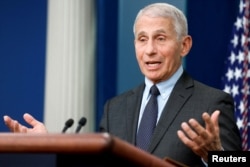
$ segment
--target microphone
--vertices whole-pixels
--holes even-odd
[[[71,119],[68,119],[65,123],[65,125],[62,131],[62,133],[65,133],[67,129],[71,127],[73,125],[74,121],[74,120],[70,118]]]
[[[82,127],[86,124],[87,120],[85,117],[83,117],[79,120],[77,128],[75,132],[76,133],[78,133]]]

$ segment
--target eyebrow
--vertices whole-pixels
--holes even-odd
[[[163,29],[158,30],[156,31],[157,35],[159,33],[165,33],[167,32]]]
[[[137,36],[140,36],[146,34],[146,32],[144,31],[142,31],[138,33]]]
[[[163,29],[158,29],[160,30],[156,30],[154,33],[154,34],[158,34],[162,33],[166,34],[166,31]],[[139,36],[147,34],[145,31],[142,31],[138,33],[137,36]]]

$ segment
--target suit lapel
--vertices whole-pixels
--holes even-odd
[[[160,141],[178,114],[185,103],[191,95],[193,90],[193,80],[184,72],[181,77],[177,82],[164,108],[161,116],[153,135],[152,141],[149,147],[149,152],[152,152]]]
[[[136,133],[139,116],[140,107],[142,98],[143,92],[145,86],[146,85],[142,84],[140,86],[133,90],[126,100],[127,100],[126,118],[123,118],[127,120],[127,124],[126,128],[127,135],[125,136],[128,136],[128,141],[134,144],[135,144],[136,137]]]

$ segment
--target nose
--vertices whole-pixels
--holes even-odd
[[[151,55],[156,53],[156,45],[153,40],[148,40],[146,47],[145,53],[148,55]]]

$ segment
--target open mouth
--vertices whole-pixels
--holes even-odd
[[[145,63],[149,66],[157,66],[162,63],[159,62],[152,62],[154,63],[150,62]]]
[[[159,68],[159,67],[161,64],[161,62],[146,62],[147,67],[150,69],[154,69]]]
[[[162,63],[158,61],[149,61],[145,63],[149,66],[156,66]]]

